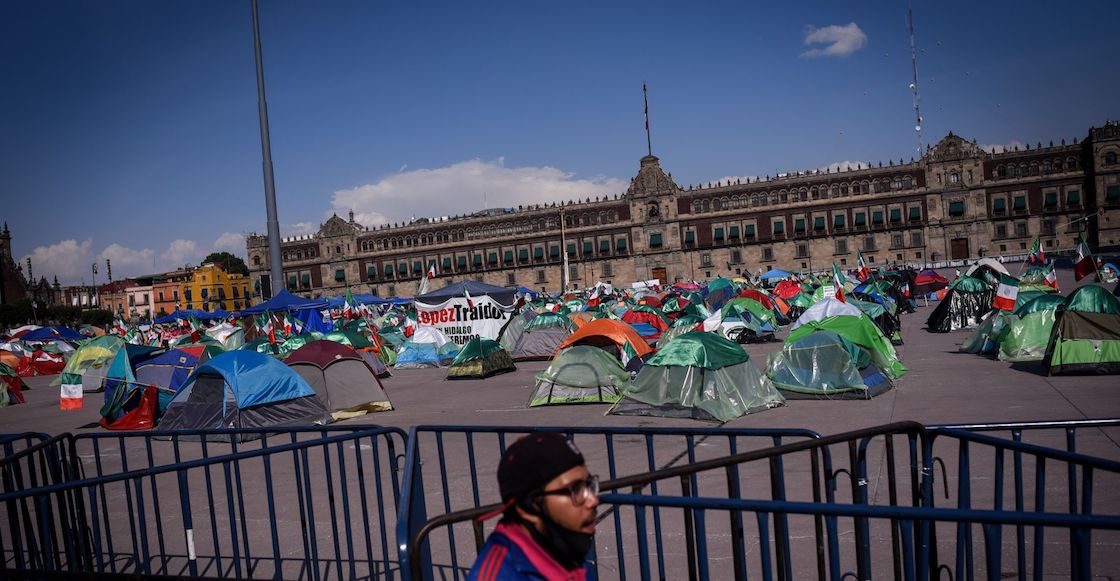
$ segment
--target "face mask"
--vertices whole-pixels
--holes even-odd
[[[529,522],[524,523],[536,542],[558,562],[568,570],[576,569],[582,566],[593,544],[594,535],[569,530],[557,524],[538,505],[533,507],[532,513],[540,517],[542,526],[540,531]]]

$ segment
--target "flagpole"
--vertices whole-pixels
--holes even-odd
[[[561,278],[562,284],[561,295],[567,291],[569,284],[569,260],[566,241],[566,228],[564,210],[562,205],[559,210],[560,218],[561,241],[562,257],[562,274]]]
[[[645,128],[647,136],[647,152],[649,156],[652,156],[651,138],[649,123],[648,102],[647,87],[645,82],[643,82],[643,96],[644,102],[645,124]]]

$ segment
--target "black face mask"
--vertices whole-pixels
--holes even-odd
[[[522,504],[522,508],[541,518],[542,530],[538,530],[531,522],[522,521],[536,542],[543,548],[559,563],[568,570],[578,569],[582,566],[593,544],[594,535],[569,530],[554,522],[539,503],[532,503],[531,508]]]

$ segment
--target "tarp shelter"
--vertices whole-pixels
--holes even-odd
[[[781,350],[770,354],[766,373],[778,389],[783,391],[785,396],[792,399],[816,398],[823,399],[868,399],[886,392],[891,388],[890,380],[874,365],[868,352],[834,332],[826,330],[818,330],[795,341],[787,341]]]
[[[275,358],[248,349],[223,353],[197,368],[170,403],[159,425],[160,430],[192,430],[230,428],[270,428],[288,426],[308,426],[330,422],[330,414],[311,386],[294,371]]]
[[[677,417],[726,422],[746,414],[781,405],[784,400],[770,381],[752,363],[748,354],[737,344],[714,333],[693,332],[677,337],[650,359],[608,414]]]
[[[1014,314],[999,342],[998,358],[1003,361],[1020,362],[1041,360],[1045,354],[1054,325],[1057,308],[1065,303],[1065,297],[1057,294],[1044,294],[1036,297],[1022,305],[1016,307]]]
[[[27,388],[26,384],[18,374],[15,369],[8,365],[0,363],[0,407],[4,407],[25,402],[23,390]]]
[[[1043,360],[1043,364],[1049,374],[1120,374],[1120,301],[1103,287],[1095,284],[1080,286],[1068,296],[1063,304],[1057,308],[1053,327]]]
[[[575,324],[566,316],[558,313],[546,312],[533,317],[525,323],[519,335],[511,349],[507,349],[514,361],[541,360],[551,359],[557,352],[561,343],[570,336],[575,328]],[[506,341],[501,344],[505,348]]]
[[[463,345],[476,336],[497,340],[504,324],[514,314],[516,289],[495,286],[471,280],[466,280],[416,297],[414,303],[417,313],[417,326],[422,327],[432,327],[438,329],[459,345]]]
[[[435,327],[418,327],[414,334],[406,340],[397,352],[396,362],[394,367],[398,369],[446,367],[452,362],[458,353],[458,347],[446,336]]]
[[[508,352],[496,341],[480,337],[476,337],[464,346],[452,362],[448,371],[447,379],[481,379],[502,373],[510,372],[516,370],[513,360]]]
[[[342,420],[363,415],[367,413],[393,410],[392,404],[375,372],[354,348],[327,340],[316,340],[290,353],[284,362],[309,384],[335,420]]]
[[[24,342],[76,341],[87,340],[86,336],[70,328],[61,326],[49,326],[33,330],[20,337]]]
[[[759,276],[761,280],[772,284],[780,280],[787,279],[793,275],[791,273],[780,269],[772,269]]]
[[[267,301],[240,311],[237,315],[241,317],[269,312],[274,313],[299,311],[311,309],[320,310],[328,308],[328,302],[324,299],[308,299],[293,294],[283,288],[280,292]]]
[[[949,280],[935,271],[927,269],[920,272],[915,277],[912,290],[913,293],[919,295],[927,295],[932,292],[935,292],[948,286]]]
[[[982,319],[991,309],[995,291],[985,282],[969,276],[962,276],[952,282],[946,295],[933,310],[927,320],[927,328],[932,332],[947,332],[976,327],[981,323]]]
[[[615,357],[600,348],[584,345],[569,348],[560,352],[545,370],[538,374],[528,405],[532,407],[547,405],[590,403],[613,403],[618,401],[620,392],[630,384],[630,375]]]

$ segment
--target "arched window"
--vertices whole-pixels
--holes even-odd
[[[710,201],[706,199],[702,201],[702,211],[707,213],[710,209]]]
[[[1059,172],[1063,171],[1064,165],[1063,166],[1063,161],[1060,159],[1055,159],[1054,162],[1054,171]]]
[[[701,212],[702,206],[700,200],[694,200],[692,204],[692,213],[696,214]]]
[[[789,200],[788,195],[784,190],[778,193],[772,192],[770,194],[770,204],[787,203]],[[765,206],[765,199],[764,204]]]
[[[949,175],[949,179],[950,183],[954,184],[959,183],[960,179],[960,174],[957,172],[951,172]]]
[[[865,180],[860,183],[860,193],[865,194],[870,193],[870,182]]]
[[[908,175],[903,177],[903,189],[911,189],[913,186],[913,177]]]
[[[1114,151],[1108,151],[1104,156],[1104,165],[1113,165],[1117,163],[1117,153]]]
[[[1036,162],[1032,162],[1029,167],[1029,175],[1034,176],[1039,175],[1039,164]]]
[[[895,177],[894,180],[893,185],[893,189],[898,190],[902,189],[902,181],[901,177]]]
[[[261,264],[261,259],[259,255],[255,255],[253,258],[253,262],[254,266],[260,266]]]
[[[1076,170],[1078,166],[1077,158],[1073,157],[1068,157],[1066,160],[1066,166],[1067,170],[1072,171]]]
[[[996,166],[996,177],[1003,178],[1007,177],[1007,169],[1003,164]]]
[[[720,208],[721,210],[725,210],[729,209],[729,199],[726,197],[722,197],[720,200]]]

